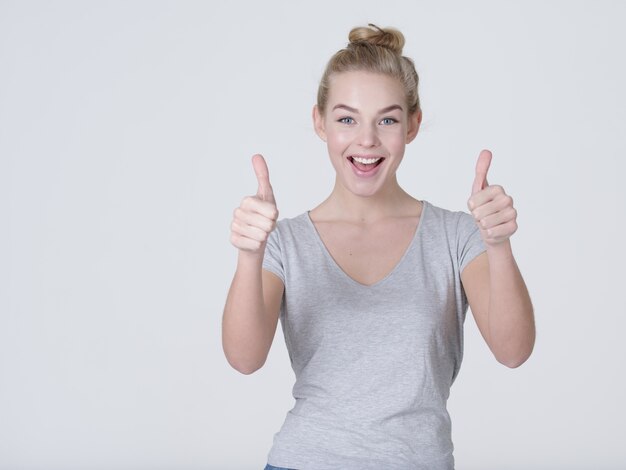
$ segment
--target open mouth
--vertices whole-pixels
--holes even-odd
[[[366,157],[350,156],[348,158],[352,165],[360,171],[363,172],[368,172],[372,170],[381,164],[385,159],[384,157]]]

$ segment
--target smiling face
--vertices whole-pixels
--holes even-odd
[[[406,144],[412,141],[417,134],[421,118],[421,112],[408,116],[406,99],[402,85],[396,78],[381,74],[359,71],[338,73],[332,77],[326,108],[322,116],[318,107],[314,107],[313,115],[316,132],[326,142],[332,163],[337,173],[337,182],[353,193],[360,196],[370,196],[397,184],[396,171],[403,157]]]

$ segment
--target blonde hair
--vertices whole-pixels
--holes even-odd
[[[399,79],[404,89],[408,108],[409,115],[421,110],[418,89],[419,78],[412,60],[402,55],[402,51],[405,41],[403,34],[398,30],[393,28],[380,28],[370,23],[367,27],[357,27],[352,29],[349,34],[349,44],[332,56],[327,65],[318,88],[317,103],[320,113],[324,114],[327,103],[331,77],[336,74],[351,71],[363,71],[383,74]]]

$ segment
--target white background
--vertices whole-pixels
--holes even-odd
[[[0,2],[0,469],[263,469],[274,436],[292,405],[293,376],[280,325],[264,368],[246,377],[228,366],[221,347],[221,314],[235,266],[236,250],[228,241],[232,210],[257,188],[249,157],[258,152],[265,154],[281,217],[291,217],[316,206],[331,192],[334,174],[323,143],[313,133],[310,117],[323,67],[333,53],[345,45],[350,28],[370,22],[399,28],[406,36],[405,52],[417,64],[424,118],[419,136],[408,148],[398,176],[402,186],[415,197],[449,209],[466,211],[478,155],[483,147],[494,152],[488,180],[513,196],[520,226],[511,243],[535,305],[537,340],[533,356],[519,369],[508,369],[493,358],[468,311],[464,363],[449,400],[457,469],[611,469],[626,468],[624,352],[624,227],[626,132],[625,2],[408,2],[351,0],[334,2]]]

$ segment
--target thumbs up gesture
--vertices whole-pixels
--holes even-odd
[[[495,246],[508,240],[518,227],[516,220],[517,212],[513,205],[513,198],[506,194],[501,185],[489,185],[487,181],[487,174],[492,158],[491,152],[487,150],[482,150],[477,161],[475,178],[473,184],[471,196],[468,201],[468,207],[480,229],[483,240],[487,245]]]
[[[264,158],[257,154],[252,157],[252,163],[258,182],[258,189],[256,195],[244,197],[239,207],[235,209],[231,229],[231,243],[240,250],[247,252],[263,255],[266,242],[270,232],[275,228],[278,217],[278,212],[269,178],[269,172]]]

